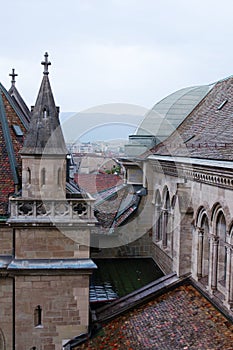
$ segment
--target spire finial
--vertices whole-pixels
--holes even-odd
[[[16,81],[15,78],[15,77],[19,75],[15,73],[15,69],[13,67],[12,69],[12,73],[8,75],[12,77],[11,84],[12,82],[12,86],[14,86]]]
[[[45,58],[45,60],[40,63],[43,65],[44,65],[44,70],[43,74],[46,75],[50,74],[49,73],[48,68],[49,65],[51,65],[51,62],[48,61],[48,54],[46,51],[44,56]]]

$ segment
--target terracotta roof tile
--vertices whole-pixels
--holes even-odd
[[[20,181],[21,167],[21,160],[19,152],[22,147],[23,143],[23,136],[17,136],[13,128],[13,125],[17,125],[24,135],[26,132],[26,126],[27,124],[23,122],[22,117],[16,112],[14,102],[11,97],[1,84],[0,87],[0,106],[1,104],[0,113],[0,171],[0,216],[5,216],[8,211],[8,198],[10,194],[14,193],[15,189],[15,185],[19,185]]]

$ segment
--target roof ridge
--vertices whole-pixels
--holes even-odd
[[[26,119],[23,113],[18,106],[17,106],[12,97],[6,89],[2,84],[0,81],[0,92],[2,89],[2,91],[6,97],[11,106],[14,110],[17,115],[19,116],[20,120],[24,126],[27,131],[29,127],[29,121],[27,120]]]
[[[9,94],[13,100],[13,101],[15,100],[17,104],[26,118],[29,123],[30,121],[30,114],[31,114],[29,109],[27,105],[19,92],[15,85],[12,85],[10,89],[8,91]]]
[[[10,134],[9,126],[6,119],[6,114],[4,106],[2,97],[2,93],[0,91],[0,123],[2,124],[2,128],[3,134],[5,140],[6,146],[7,151],[11,169],[15,185],[19,183],[19,179],[17,171],[17,164],[16,160],[13,146]]]

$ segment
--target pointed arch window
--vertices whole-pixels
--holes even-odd
[[[202,250],[201,254],[202,262],[202,270],[201,272],[203,277],[208,276],[209,270],[209,258],[210,246],[210,242],[208,237],[209,233],[209,224],[207,215],[205,213],[202,218],[201,223],[201,227],[203,231],[202,244]]]
[[[217,265],[218,267],[218,280],[220,284],[225,286],[226,282],[226,269],[227,253],[225,244],[226,240],[226,223],[224,215],[222,211],[220,211],[217,217],[216,224],[216,233],[219,238],[218,261]]]
[[[42,309],[40,305],[37,305],[37,306],[34,311],[34,325],[35,327],[42,326]]]
[[[48,116],[48,111],[46,107],[43,109],[43,117],[45,120]]]
[[[41,171],[41,186],[44,186],[46,182],[46,171],[44,167]]]
[[[170,210],[171,206],[170,205],[170,196],[168,191],[166,188],[166,192],[164,194],[164,206],[162,209],[162,237],[163,247],[166,248],[168,243],[168,234],[171,232],[168,232],[169,230],[168,226]]]
[[[203,284],[207,286],[209,282],[209,272],[210,250],[209,228],[209,220],[207,214],[207,213],[204,207],[202,207],[199,211],[197,219],[197,247],[198,251],[197,264],[197,276],[201,282]]]
[[[31,171],[29,167],[27,169],[27,178],[28,184],[31,184]]]

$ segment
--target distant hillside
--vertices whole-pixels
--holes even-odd
[[[63,130],[66,142],[72,143],[78,140],[82,142],[91,142],[101,140],[108,140],[123,139],[128,140],[128,135],[133,134],[135,130],[142,120],[144,116],[144,111],[141,107],[141,114],[119,113],[119,111],[116,113],[97,112],[93,111],[87,112],[82,112],[78,113],[72,112],[61,113],[60,117]]]

